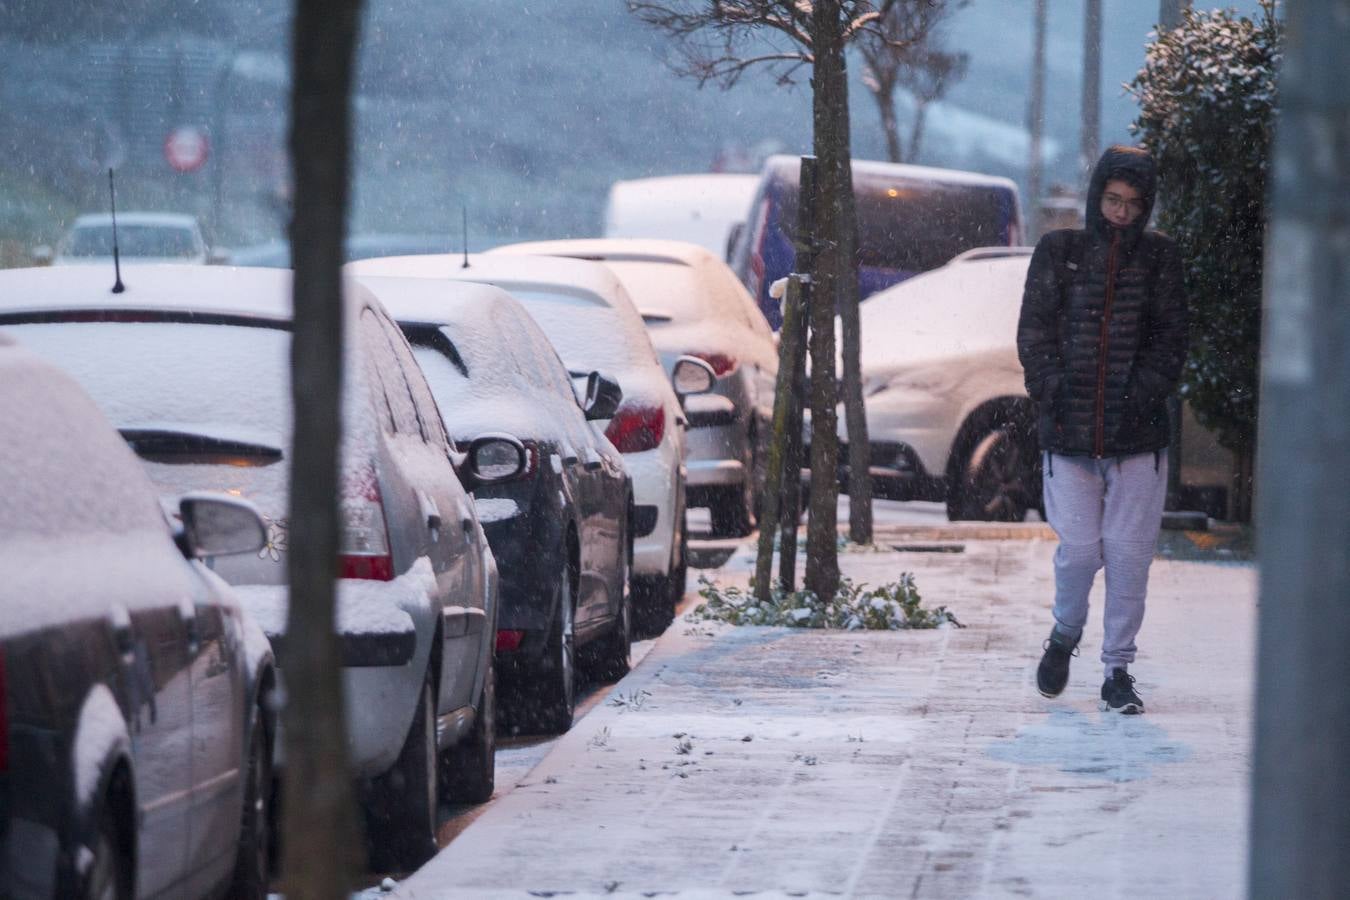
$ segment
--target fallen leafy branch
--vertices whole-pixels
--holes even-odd
[[[778,582],[773,586],[769,604],[758,603],[752,590],[722,586],[700,575],[698,594],[706,601],[685,617],[690,622],[714,621],[737,625],[780,626],[806,628],[890,630],[944,627],[948,624],[964,627],[945,606],[924,609],[911,573],[903,573],[897,582],[872,587],[843,578],[834,597],[824,602],[812,592],[804,590],[786,593]]]

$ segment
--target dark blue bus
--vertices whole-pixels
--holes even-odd
[[[918,273],[940,267],[962,252],[979,247],[1019,245],[1023,235],[1017,186],[1010,179],[936,168],[855,160],[852,167],[859,231],[857,259],[860,300]],[[790,235],[796,223],[800,157],[775,155],[767,160],[745,227],[741,228],[729,255],[731,264],[776,331],[782,324],[779,302],[768,297],[769,285],[793,271],[795,258]]]

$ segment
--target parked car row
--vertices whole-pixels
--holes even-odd
[[[0,552],[40,560],[29,578],[5,585],[0,721],[0,859],[30,881],[31,894],[210,893],[231,883],[246,896],[265,890],[275,783],[285,784],[274,692],[284,686],[288,643],[287,553],[291,441],[290,272],[282,269],[127,265],[114,295],[110,267],[56,267],[0,272],[0,329],[7,354],[56,384],[67,405],[45,401],[15,375],[0,396],[39,422],[0,441],[7,527]],[[659,632],[683,595],[686,567],[687,404],[727,378],[709,354],[658,356],[638,308],[615,271],[597,261],[504,254],[389,258],[350,264],[344,279],[339,581],[336,617],[343,655],[348,757],[362,797],[374,867],[406,871],[434,853],[437,799],[479,803],[492,797],[497,720],[528,732],[561,732],[571,726],[581,673],[612,680],[626,673],[634,631]],[[158,571],[135,538],[170,552]],[[25,536],[27,526],[55,548],[41,556]],[[16,802],[15,783],[43,785]]]

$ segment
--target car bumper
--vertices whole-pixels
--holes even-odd
[[[681,488],[680,463],[674,443],[667,441],[655,449],[636,453],[624,454],[623,460],[632,480],[635,505],[655,507],[655,522],[649,534],[634,537],[632,572],[637,575],[663,575],[668,573],[672,557],[673,543],[676,532],[676,511],[679,505],[677,491]]]

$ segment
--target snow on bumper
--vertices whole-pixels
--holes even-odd
[[[397,758],[410,724],[425,676],[436,615],[429,599],[436,586],[429,559],[421,558],[407,572],[390,582],[343,580],[338,581],[336,632],[342,637],[343,677],[349,761],[358,777],[372,777],[386,771]],[[248,586],[235,587],[241,606],[257,621],[272,643],[283,688],[286,670],[286,622],[288,603],[286,586]],[[284,742],[277,741],[278,755]]]

